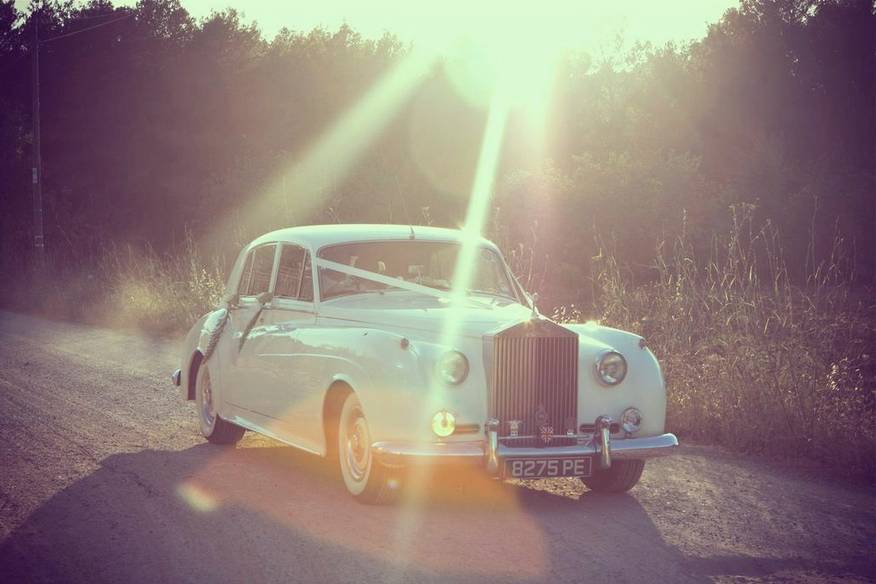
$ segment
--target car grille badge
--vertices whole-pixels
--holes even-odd
[[[552,425],[545,424],[539,427],[539,435],[541,439],[545,444],[549,444],[553,440],[554,434],[554,429]]]
[[[548,444],[553,440],[554,432],[553,425],[548,423],[548,415],[545,407],[543,403],[540,403],[537,408],[534,415],[536,423],[538,424],[539,437],[544,444]]]

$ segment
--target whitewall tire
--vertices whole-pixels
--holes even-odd
[[[235,444],[244,436],[245,429],[230,423],[220,418],[216,409],[214,392],[208,367],[202,363],[197,372],[195,398],[199,424],[202,435],[209,441],[216,444]]]
[[[375,504],[391,502],[398,493],[398,479],[393,477],[389,469],[383,467],[374,457],[371,446],[371,436],[361,403],[354,392],[347,395],[342,407],[338,422],[338,459],[341,475],[348,492],[361,503]]]

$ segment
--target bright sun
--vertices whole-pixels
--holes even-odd
[[[430,15],[430,27],[419,35],[418,45],[426,50],[434,51],[444,63],[446,73],[462,98],[474,104],[487,108],[497,92],[501,92],[511,107],[523,107],[539,109],[543,106],[555,73],[557,63],[563,49],[574,45],[576,35],[580,39],[582,16],[577,3],[561,2],[545,3],[522,3],[516,6],[508,3],[484,2],[473,3],[462,10],[443,9]]]

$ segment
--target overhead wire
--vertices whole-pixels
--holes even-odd
[[[67,33],[59,35],[40,41],[41,45],[89,31],[121,21],[131,17],[135,14],[132,12],[121,17],[95,25]]]
[[[116,15],[120,11],[114,10],[113,12],[109,12],[100,14],[88,15],[77,15],[70,18],[68,22],[76,22],[84,20],[92,20]]]

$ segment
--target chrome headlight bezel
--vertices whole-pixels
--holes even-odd
[[[625,433],[632,434],[638,432],[641,427],[643,417],[642,416],[641,411],[634,407],[628,407],[622,414],[620,420],[621,426]]]
[[[620,352],[613,350],[606,350],[598,355],[594,364],[594,372],[597,379],[601,384],[610,387],[617,386],[625,379],[628,372],[628,365],[626,359]],[[623,368],[618,372],[610,373],[607,369],[611,366],[615,366],[619,363]]]
[[[433,415],[431,423],[432,432],[438,437],[443,439],[449,437],[455,432],[456,426],[456,420],[454,414],[447,410],[440,410]]]
[[[459,351],[455,350],[450,350],[443,353],[437,360],[435,366],[435,373],[438,379],[447,385],[460,385],[467,377],[470,370],[469,362],[465,355]]]

